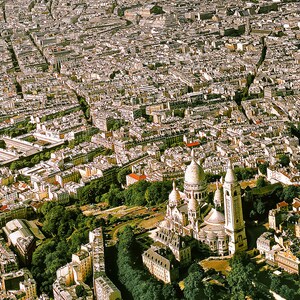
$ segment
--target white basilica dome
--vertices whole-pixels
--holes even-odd
[[[205,176],[204,172],[202,168],[193,158],[191,164],[186,168],[184,182],[185,180],[185,183],[198,185],[205,180]]]

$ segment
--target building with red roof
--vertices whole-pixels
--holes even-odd
[[[127,175],[126,178],[126,182],[127,186],[128,186],[135,183],[139,181],[146,180],[146,175],[142,174],[130,173],[132,174]]]

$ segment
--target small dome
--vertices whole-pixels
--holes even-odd
[[[196,199],[195,200],[194,195],[192,192],[191,199],[189,199],[188,205],[188,209],[191,211],[197,211],[198,209],[198,203]]]
[[[230,183],[236,182],[237,180],[234,172],[232,166],[230,159],[229,158],[227,170],[225,178],[225,182]]]
[[[176,205],[180,202],[181,198],[179,191],[177,190],[175,182],[173,180],[173,189],[169,195],[169,203],[173,203],[171,204]]]
[[[185,183],[198,185],[205,180],[205,175],[203,170],[201,166],[195,161],[193,153],[193,149],[192,152],[192,160],[189,166],[186,168],[184,182],[185,180]]]
[[[213,225],[220,225],[225,223],[225,219],[224,214],[220,212],[213,208],[205,219],[205,223]]]
[[[216,185],[217,187],[217,188],[214,194],[214,200],[213,200],[216,207],[219,206],[223,205],[222,204],[222,196],[221,191],[219,187],[218,183],[218,181]]]

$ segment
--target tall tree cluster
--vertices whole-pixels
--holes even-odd
[[[131,228],[127,226],[121,234],[120,234],[117,248],[118,252],[117,257],[118,275],[119,279],[129,292],[134,300],[162,300],[177,299],[177,290],[171,285],[164,285],[151,277],[147,271],[140,267],[136,258],[140,257],[140,253],[136,253],[138,249],[133,232]]]
[[[56,277],[56,270],[60,267],[71,261],[72,252],[73,254],[79,249],[80,245],[84,244],[88,242],[88,232],[102,225],[100,220],[93,217],[85,217],[79,209],[68,209],[54,202],[48,202],[40,209],[40,221],[43,222],[43,231],[47,238],[35,251],[33,254],[31,269],[34,278],[36,279],[40,292],[45,292],[51,295],[52,293],[52,285]]]

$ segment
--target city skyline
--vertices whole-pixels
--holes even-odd
[[[140,300],[155,299],[272,299],[280,296],[288,300],[296,299],[300,293],[300,246],[299,208],[300,204],[300,3],[296,0],[203,0],[199,1],[79,0],[1,0],[0,6],[0,223],[2,230],[0,241],[0,298],[29,300],[110,299]]]

